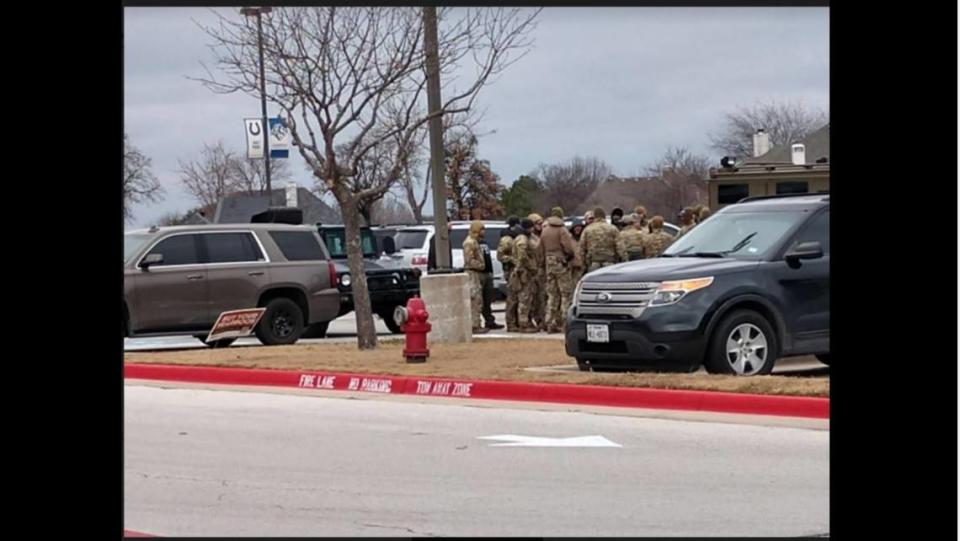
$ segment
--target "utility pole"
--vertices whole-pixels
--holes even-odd
[[[450,258],[450,243],[446,212],[446,196],[442,120],[441,115],[437,114],[429,119],[429,128],[434,218],[437,269],[450,269],[452,265]],[[439,71],[437,17],[435,6],[424,6],[423,13],[425,30],[424,37],[427,83],[428,110],[431,115],[441,111],[441,101]]]
[[[262,31],[262,14],[273,10],[270,6],[258,7],[245,7],[241,9],[241,13],[246,16],[256,16],[257,20],[258,34],[259,62],[261,95],[262,129],[264,140],[264,159],[265,169],[266,191],[268,198],[272,198],[271,181],[269,134],[270,130],[267,115],[265,84],[265,77],[264,54]]]

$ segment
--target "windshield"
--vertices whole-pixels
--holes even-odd
[[[409,249],[422,249],[429,231],[418,228],[417,230],[400,230],[395,237],[395,243],[398,250]]]
[[[721,254],[725,256],[754,258],[763,256],[780,240],[789,229],[803,219],[805,211],[767,211],[759,212],[719,213],[692,230],[669,246],[664,252],[663,256],[682,256],[686,254],[706,253]]]
[[[138,252],[141,247],[153,236],[149,234],[137,234],[129,233],[124,235],[124,253],[123,260],[125,264],[133,255]]]
[[[491,227],[485,227],[484,238],[487,245],[491,250],[495,250],[498,245],[503,228]],[[450,231],[450,243],[452,249],[462,249],[463,243],[470,232],[468,228],[458,228]]]
[[[321,231],[322,237],[332,258],[347,258],[347,249],[345,239],[345,229],[330,229]],[[372,233],[368,228],[361,230],[362,249],[364,257],[376,257],[379,255],[376,248],[377,244]]]

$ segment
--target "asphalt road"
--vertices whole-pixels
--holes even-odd
[[[198,389],[165,389],[129,384],[125,388],[125,528],[165,536],[785,536],[823,535],[829,531],[828,431],[554,411],[469,406]]]

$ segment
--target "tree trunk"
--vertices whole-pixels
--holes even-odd
[[[352,279],[351,287],[356,319],[358,348],[362,350],[375,349],[378,345],[376,332],[366,278],[364,270],[360,231],[360,214],[352,197],[341,190],[337,190],[335,194],[340,205],[345,228],[345,236],[348,259],[348,265]]]

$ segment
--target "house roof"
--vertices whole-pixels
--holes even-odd
[[[218,202],[213,223],[250,223],[252,216],[261,212],[272,206],[286,206],[286,190],[282,188],[272,190],[270,196],[265,195],[240,193],[226,196]],[[323,223],[340,223],[341,219],[339,213],[305,188],[297,187],[297,207],[303,211],[304,224]]]
[[[830,154],[829,135],[829,123],[821,128],[811,133],[800,142],[805,145],[805,164],[814,164],[818,159],[825,158],[829,161]],[[792,145],[782,145],[773,148],[762,155],[745,159],[743,164],[763,164],[792,163]]]

